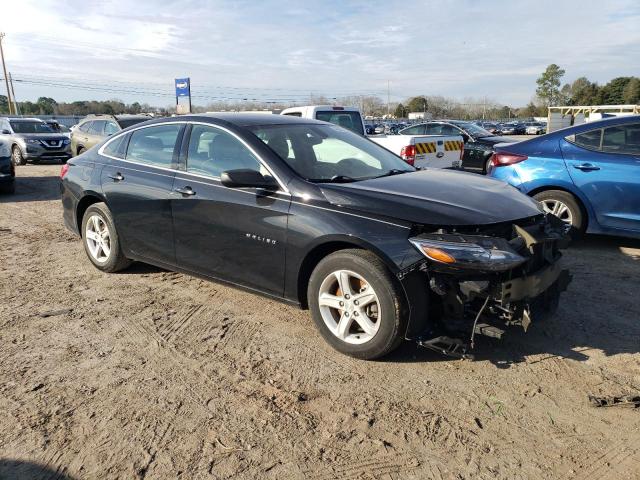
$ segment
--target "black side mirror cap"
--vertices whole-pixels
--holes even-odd
[[[7,135],[12,133],[9,130],[5,129],[4,128],[1,132],[1,133]]]
[[[238,169],[221,172],[221,184],[229,188],[254,188],[275,191],[279,190],[279,185],[273,177],[263,175],[259,172],[251,169]]]

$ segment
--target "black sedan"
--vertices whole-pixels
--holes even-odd
[[[495,135],[472,122],[453,120],[445,121],[433,121],[415,125],[400,131],[399,134],[404,135],[461,135],[465,143],[462,164],[463,169],[469,171],[479,173],[487,173],[490,159],[494,152],[494,146],[500,143],[513,143],[512,139]]]
[[[117,272],[136,260],[230,284],[308,308],[322,336],[339,351],[367,360],[391,352],[405,337],[446,353],[464,355],[475,334],[500,336],[507,324],[527,326],[536,315],[554,307],[569,278],[558,262],[565,224],[543,213],[537,202],[501,182],[462,172],[439,170],[419,171],[388,151],[365,138],[328,123],[285,116],[231,114],[214,116],[197,115],[151,121],[125,129],[91,150],[68,161],[61,173],[65,225],[81,237],[89,260],[101,271]]]

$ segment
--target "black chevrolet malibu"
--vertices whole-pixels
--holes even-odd
[[[321,334],[336,350],[368,360],[391,352],[405,337],[447,354],[465,356],[479,334],[501,337],[510,324],[527,328],[531,320],[553,310],[570,277],[559,261],[565,237],[565,224],[544,213],[535,201],[502,182],[457,171],[416,169],[368,139],[331,124],[288,116],[231,114],[214,116],[196,115],[154,120],[125,129],[87,152],[68,161],[61,172],[64,220],[68,228],[81,236],[89,260],[101,271],[117,272],[136,260],[230,284],[308,308]]]

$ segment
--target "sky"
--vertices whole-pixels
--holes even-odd
[[[640,75],[640,0],[512,0],[478,1],[466,0],[270,1],[187,0],[173,1],[126,0],[21,0],[3,4],[0,22],[7,66],[13,77],[18,101],[48,96],[60,101],[117,99],[163,106],[173,103],[174,78],[191,77],[193,102],[202,105],[217,100],[248,99],[305,103],[311,94],[338,98],[350,95],[378,95],[386,100],[388,85],[392,103],[414,95],[441,95],[463,101],[468,97],[483,98],[516,107],[529,103],[536,89],[535,80],[549,63],[556,63],[566,70],[565,83],[582,76],[603,84],[617,76]]]

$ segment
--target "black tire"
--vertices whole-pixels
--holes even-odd
[[[371,360],[384,356],[396,348],[402,341],[407,323],[406,301],[397,282],[382,261],[374,254],[364,250],[348,249],[339,251],[329,255],[319,262],[311,275],[308,287],[307,297],[312,317],[323,338],[335,349],[342,353],[361,359]],[[323,319],[319,304],[320,287],[325,279],[337,270],[349,270],[361,276],[373,289],[377,296],[382,314],[376,322],[381,322],[375,335],[366,343],[356,344],[349,343],[339,338],[333,334]]]
[[[77,156],[82,155],[80,154],[84,153],[85,149],[82,147],[78,147],[76,155]]]
[[[89,259],[99,270],[110,273],[116,272],[127,268],[133,262],[123,255],[118,236],[109,208],[103,202],[90,205],[84,213],[81,228],[81,232],[84,249]],[[89,247],[89,242],[86,236],[88,221],[96,214],[102,219],[108,229],[109,236],[110,254],[105,261],[98,261],[92,254]]]
[[[544,203],[546,201],[555,201],[560,202],[567,206],[571,215],[571,236],[574,238],[578,238],[583,235],[587,227],[585,215],[577,199],[570,193],[560,190],[547,190],[542,192],[537,193],[534,197],[537,201]]]
[[[21,166],[26,164],[27,163],[21,150],[19,146],[15,145],[12,148],[12,160],[15,166]]]

